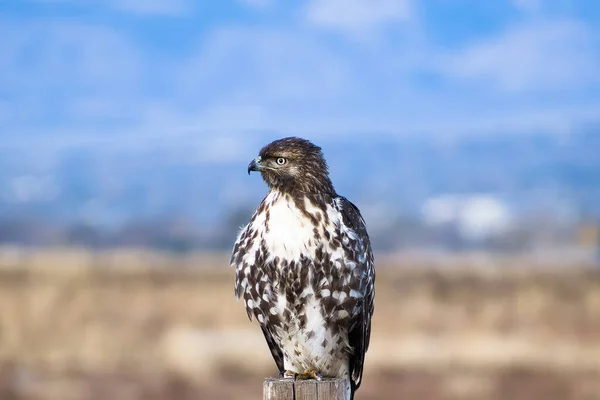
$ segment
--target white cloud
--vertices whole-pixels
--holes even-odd
[[[306,17],[308,21],[317,26],[337,30],[351,32],[362,32],[388,24],[395,22],[407,22],[413,18],[413,9],[411,0],[311,0],[306,10]]]
[[[60,85],[61,89],[73,89],[67,85],[74,83],[100,89],[108,85],[112,88],[120,88],[135,81],[140,67],[139,54],[135,45],[119,31],[105,26],[79,24],[59,20],[53,21],[5,21],[0,26],[0,31],[5,40],[0,50],[0,64],[3,68],[1,83],[22,90],[39,90],[43,84],[49,88]]]
[[[138,47],[120,31],[104,26],[79,24],[61,20],[44,20],[18,21],[2,20],[0,24],[0,36],[5,38],[0,49],[0,89],[10,96],[8,107],[10,114],[4,117],[7,126],[13,125],[25,128],[47,125],[49,121],[67,121],[72,125],[96,124],[102,120],[130,120],[135,117],[146,73],[152,69],[144,63]]]
[[[272,4],[272,0],[237,0],[241,3],[248,6],[255,8],[264,8],[271,5]]]
[[[575,21],[564,20],[533,22],[509,28],[500,35],[480,41],[457,52],[441,58],[438,65],[439,71],[448,76],[510,92],[538,90],[543,91],[579,87],[598,81],[597,71],[600,70],[600,62],[595,51],[594,33],[584,25]]]
[[[309,2],[307,15],[314,24],[254,26],[225,25],[197,34],[198,46],[186,52],[187,43],[166,58],[157,47],[140,45],[130,31],[105,26],[77,24],[70,20],[0,21],[0,71],[0,90],[11,94],[10,101],[0,106],[2,124],[16,133],[39,132],[61,136],[66,143],[75,136],[86,142],[99,135],[128,137],[134,147],[150,135],[176,138],[178,134],[239,134],[256,131],[304,135],[339,134],[354,132],[424,133],[441,136],[473,132],[515,132],[532,129],[567,131],[579,122],[600,115],[600,102],[583,97],[568,100],[562,91],[577,90],[596,79],[598,61],[594,55],[593,32],[575,21],[546,21],[536,18],[454,51],[438,48],[425,37],[381,30],[376,46],[355,45],[354,37],[331,37],[315,26],[355,32],[365,29],[377,29],[393,21],[402,25],[415,17],[409,3],[378,0],[363,15],[359,12],[367,4],[353,0],[343,4],[335,0]],[[145,44],[153,44],[150,36]],[[127,140],[119,138],[120,146]]]
[[[512,3],[514,7],[525,12],[537,12],[541,10],[542,6],[542,0],[511,0]]]
[[[81,8],[106,8],[121,12],[143,15],[166,16],[179,16],[191,11],[193,8],[193,2],[189,0],[30,0],[28,1],[50,5],[55,5],[59,4],[68,5]]]
[[[55,181],[54,176],[50,175],[40,176],[26,175],[17,177],[11,180],[5,197],[8,201],[18,202],[51,201],[55,199],[60,193],[60,189]]]
[[[181,16],[192,11],[193,7],[191,2],[187,0],[113,0],[110,4],[116,9],[128,12],[151,15],[172,16]]]
[[[593,119],[600,109],[600,104],[583,100],[571,101],[552,96],[522,95],[518,91],[568,87],[593,78],[591,73],[584,73],[594,61],[585,46],[578,50],[583,53],[575,58],[578,49],[571,46],[570,37],[578,37],[581,43],[589,39],[577,25],[565,24],[524,27],[440,58],[436,58],[436,48],[428,44],[414,53],[412,47],[389,43],[375,52],[357,45],[350,53],[342,51],[313,32],[290,29],[229,28],[213,32],[178,74],[180,97],[197,108],[187,108],[186,125],[195,129],[222,130],[226,132],[262,130],[283,132],[291,134],[360,132],[421,133],[440,135],[453,135],[472,132],[518,132],[523,130],[568,131],[582,121]],[[423,89],[414,76],[428,67],[428,59],[433,60],[440,73],[452,81],[450,90],[443,86],[435,90]],[[567,52],[574,52],[568,60],[553,60],[549,47],[550,42]],[[513,48],[516,52],[519,45],[525,46],[524,56],[506,60]]]
[[[198,93],[204,93],[202,108],[206,109],[221,110],[225,108],[236,108],[247,116],[258,115],[260,106],[266,104],[293,108],[300,113],[302,107],[315,100],[326,101],[348,95],[353,85],[347,61],[340,53],[309,33],[290,30],[274,29],[243,29],[231,28],[216,31],[209,35],[197,52],[187,61],[176,75],[179,77],[178,87],[184,97],[197,97]]]

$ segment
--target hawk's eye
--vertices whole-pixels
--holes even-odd
[[[278,157],[276,161],[278,165],[283,165],[288,161],[284,158],[282,157]]]

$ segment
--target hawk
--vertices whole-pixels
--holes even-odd
[[[281,376],[297,379],[348,378],[351,383],[351,399],[361,383],[365,354],[369,346],[371,323],[374,307],[374,290],[375,274],[373,253],[364,220],[358,208],[347,199],[337,194],[330,179],[327,165],[320,147],[303,138],[290,137],[277,140],[262,148],[258,156],[248,165],[248,172],[259,171],[270,189],[247,224],[240,232],[234,246],[230,264],[236,268],[235,285],[236,298],[243,298],[249,319],[255,318],[260,326]]]

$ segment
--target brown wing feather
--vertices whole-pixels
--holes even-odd
[[[346,198],[340,196],[337,200],[343,217],[344,224],[356,232],[360,240],[356,249],[348,249],[347,254],[353,255],[353,261],[357,263],[357,267],[362,269],[365,279],[361,280],[360,285],[356,290],[360,291],[363,295],[356,307],[357,311],[351,318],[349,333],[349,344],[354,349],[350,357],[350,369],[352,385],[352,394],[361,385],[365,354],[369,347],[371,327],[371,320],[374,309],[374,287],[375,279],[374,260],[369,237],[364,220],[358,208]],[[359,261],[361,255],[364,255],[364,262]]]
[[[284,372],[284,368],[283,353],[280,347],[278,346],[276,341],[269,329],[265,324],[260,324],[263,333],[266,340],[268,346],[270,350],[279,372],[282,374]]]

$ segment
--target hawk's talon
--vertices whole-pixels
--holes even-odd
[[[286,371],[280,372],[281,376],[285,379],[292,379],[295,381],[298,376],[298,374],[293,371],[288,370],[284,370]]]
[[[323,377],[321,373],[315,370],[306,370],[302,373],[297,375],[298,379],[303,380],[308,380],[313,379],[318,381],[322,381]]]

